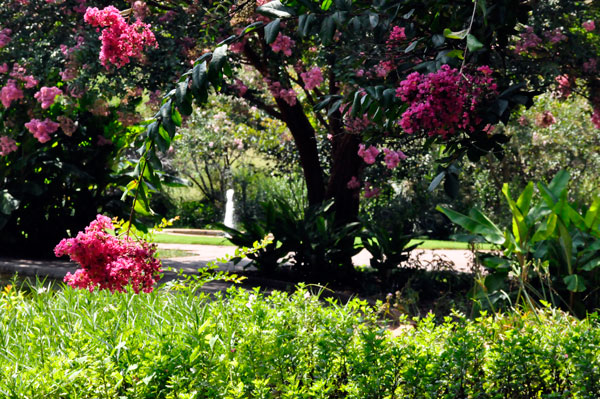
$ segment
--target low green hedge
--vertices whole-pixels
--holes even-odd
[[[67,288],[54,291],[38,287],[26,292],[6,288],[0,296],[0,398],[444,398],[600,398],[600,339],[599,318],[594,314],[581,322],[560,312],[548,309],[536,315],[531,313],[488,316],[472,321],[455,314],[439,324],[430,317],[406,324],[395,337],[378,323],[374,310],[357,298],[342,306],[333,301],[323,302],[303,288],[290,295],[276,292],[269,296],[233,289],[218,299],[196,294],[190,289],[162,289],[155,293],[142,295],[79,291]]]

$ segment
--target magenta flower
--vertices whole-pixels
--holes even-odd
[[[591,20],[589,20],[582,23],[582,26],[586,31],[591,32],[595,30],[596,29],[595,25],[595,21]]]
[[[365,148],[365,144],[360,144],[359,146],[358,155],[363,159],[365,163],[370,165],[371,164],[375,163],[376,158],[380,151],[375,147],[371,145],[369,148]]]
[[[319,67],[313,67],[312,69],[306,72],[300,74],[302,79],[305,84],[305,88],[308,90],[312,90],[319,86],[323,83],[323,77],[321,71]]]
[[[136,293],[153,291],[153,285],[160,279],[161,261],[155,258],[156,246],[144,241],[135,241],[128,237],[115,237],[106,230],[115,230],[110,218],[99,214],[94,221],[74,238],[64,239],[56,246],[54,251],[56,256],[68,255],[72,261],[76,262],[82,267],[73,274],[68,273],[63,280],[71,287],[91,290],[97,289],[123,292],[127,286],[131,286]]]
[[[58,87],[49,87],[43,86],[36,94],[35,92],[34,98],[40,102],[43,109],[47,109],[54,103],[56,96],[64,94]]]
[[[12,101],[22,99],[23,97],[23,91],[16,86],[16,81],[12,79],[9,79],[5,87],[0,90],[0,98],[2,103],[5,108],[9,108],[12,102]]]
[[[356,189],[360,187],[360,181],[355,177],[357,176],[352,176],[352,178],[348,181],[346,186],[347,186],[348,189],[352,190]]]
[[[288,36],[279,33],[275,41],[271,45],[272,50],[276,53],[281,52],[288,57],[292,55],[292,49],[295,45],[295,41]]]
[[[60,125],[47,118],[43,121],[34,118],[24,125],[33,135],[40,143],[44,143],[50,140],[50,134],[56,131]]]
[[[5,136],[0,136],[0,156],[5,156],[12,152],[16,151],[18,148],[16,144],[16,141],[9,137]]]

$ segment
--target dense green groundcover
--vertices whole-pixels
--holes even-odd
[[[455,314],[438,323],[431,317],[408,323],[395,338],[378,322],[375,310],[356,298],[343,306],[332,300],[322,301],[302,286],[292,295],[276,292],[269,296],[234,288],[221,297],[211,298],[187,288],[166,287],[154,293],[142,295],[79,291],[68,288],[48,290],[39,286],[30,290],[4,289],[0,297],[0,397],[5,398],[535,398],[596,398],[600,396],[600,320],[596,314],[580,321],[555,310],[487,316],[472,321]]]

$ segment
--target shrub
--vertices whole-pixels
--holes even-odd
[[[385,397],[408,398],[594,398],[600,396],[600,360],[597,355],[600,333],[598,315],[579,321],[561,312],[547,309],[535,315],[531,313],[501,314],[470,320],[456,314],[437,325],[432,315],[396,330],[395,338],[378,324],[373,309],[357,298],[342,306],[334,300],[323,301],[302,287],[292,294],[274,292],[269,296],[237,289],[212,298],[181,287],[177,283],[171,285],[172,291],[162,290],[147,294],[96,292],[66,288],[56,291],[36,286],[28,293],[5,287],[0,296],[0,337],[0,395],[4,397],[119,398],[366,398]]]

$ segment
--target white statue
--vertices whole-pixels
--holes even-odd
[[[234,205],[233,200],[234,190],[229,188],[226,192],[226,202],[224,220],[224,225],[230,228],[234,228],[233,218],[234,214]]]

